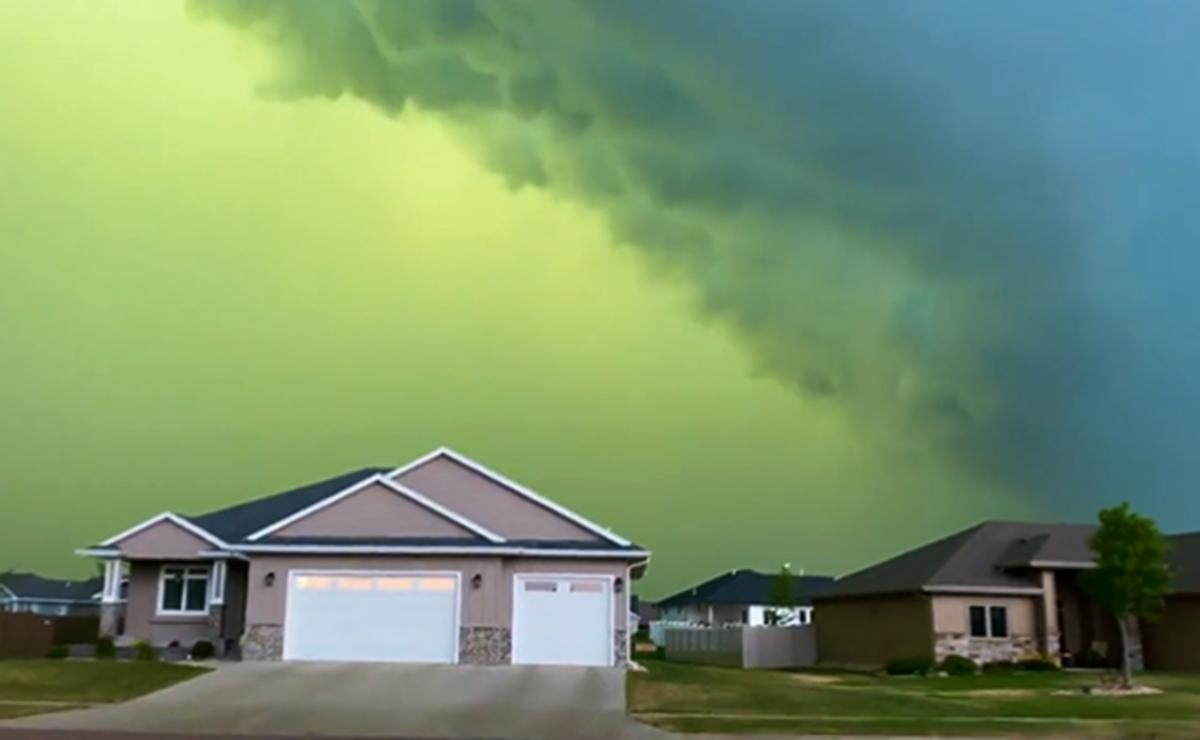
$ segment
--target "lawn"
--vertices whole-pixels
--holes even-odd
[[[42,711],[57,711],[75,706],[120,702],[144,695],[205,673],[207,669],[192,666],[157,662],[82,661],[64,660],[0,660],[0,717],[11,717]]]
[[[1200,737],[1200,676],[1150,674],[1139,677],[1139,682],[1162,690],[1162,694],[1118,697],[1077,695],[1061,696],[1054,692],[1098,684],[1095,674],[1064,672],[948,677],[881,677],[830,671],[787,672],[753,671],[685,665],[647,659],[648,672],[629,675],[629,706],[632,713],[657,726],[682,732],[728,733],[765,732],[780,734],[1019,735],[1071,735],[1076,736],[1147,735]]]

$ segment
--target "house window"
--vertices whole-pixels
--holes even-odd
[[[968,608],[969,635],[973,638],[1008,638],[1009,632],[1006,606],[992,606],[988,607],[977,605],[973,605]]]
[[[991,606],[989,609],[989,620],[990,636],[994,638],[1007,638],[1009,634],[1008,627],[1007,612],[1007,608],[1003,606]]]
[[[207,613],[210,571],[208,567],[185,567],[167,566],[162,569],[159,592],[158,614],[203,614]]]

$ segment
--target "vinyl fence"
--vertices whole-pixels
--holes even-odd
[[[673,661],[756,669],[809,667],[816,664],[815,636],[811,625],[779,627],[758,626],[706,627],[668,625],[662,629],[663,641],[658,643],[664,647],[666,658]]]
[[[91,643],[97,639],[99,628],[99,616],[93,615],[51,617],[28,612],[0,612],[0,658],[42,658],[52,646]]]

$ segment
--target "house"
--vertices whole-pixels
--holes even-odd
[[[51,616],[58,616],[96,613],[99,605],[94,595],[102,586],[102,579],[98,578],[83,580],[67,580],[47,578],[29,572],[15,572],[10,570],[0,573],[0,611],[17,612],[30,612]]]
[[[629,582],[645,573],[651,553],[609,530],[458,453],[444,447],[403,466],[367,468],[198,516],[165,511],[78,553],[106,562],[101,614],[102,631],[111,635],[124,610],[123,640],[142,639],[155,645],[188,647],[204,639],[221,652],[253,661],[305,660],[491,664],[625,665],[628,653]],[[119,600],[119,581],[126,572],[129,579],[127,603]]]
[[[682,622],[712,626],[739,624],[759,626],[767,623],[772,585],[779,574],[762,573],[749,569],[734,569],[660,600],[656,604],[660,619],[670,622]],[[786,610],[785,624],[808,624],[812,622],[813,599],[829,590],[835,581],[832,577],[823,576],[793,575],[796,608]]]
[[[632,610],[638,615],[639,624],[643,627],[647,626],[650,622],[655,621],[659,618],[659,611],[656,603],[633,595],[631,599]]]
[[[1119,630],[1116,622],[1085,593],[1078,576],[1095,564],[1089,541],[1096,524],[1049,524],[989,521],[945,537],[838,579],[831,591],[815,599],[822,616],[815,624],[818,657],[823,664],[876,667],[891,660],[927,656],[939,660],[949,654],[962,654],[980,662],[1011,660],[1038,653],[1076,663],[1086,654],[1112,664],[1119,660]],[[1187,664],[1200,668],[1200,622],[1200,539],[1195,535],[1172,536],[1178,593],[1170,599],[1165,617],[1158,625],[1146,625],[1146,663],[1152,667]],[[1142,632],[1134,625],[1136,661],[1142,662]]]

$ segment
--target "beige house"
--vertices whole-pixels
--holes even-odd
[[[636,544],[445,447],[401,467],[364,469],[206,514],[191,516],[166,511],[78,553],[106,561],[101,610],[102,630],[125,640],[143,639],[159,646],[191,647],[196,641],[210,641],[220,654],[250,660],[308,660],[499,664],[624,665],[628,654],[629,581],[643,576],[651,554]],[[128,578],[127,598],[121,599],[121,582]]]
[[[1096,525],[986,522],[838,579],[831,591],[815,600],[815,628],[819,661],[828,665],[879,666],[891,660],[926,656],[939,659],[951,654],[965,655],[982,662],[1013,660],[1037,653],[1069,663],[1079,663],[1086,654],[1112,664],[1119,660],[1119,626],[1081,589],[1079,575],[1094,564],[1089,542]],[[1200,535],[1181,535],[1172,537],[1176,591],[1160,621],[1140,627],[1133,624],[1135,661],[1161,669],[1200,669],[1200,553]]]

